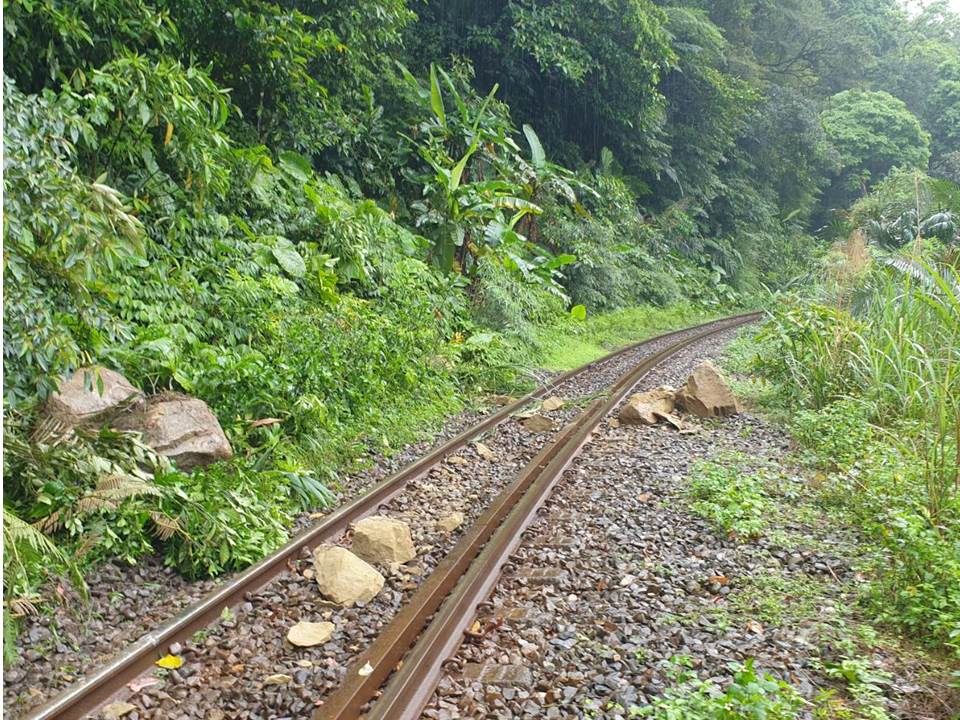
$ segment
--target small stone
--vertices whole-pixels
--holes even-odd
[[[310,647],[326,643],[330,638],[335,628],[335,624],[328,622],[300,622],[289,628],[287,635],[287,640],[292,644],[299,647]]]
[[[495,462],[497,458],[494,452],[485,444],[481,442],[475,443],[475,448],[478,454],[485,460],[489,462]]]
[[[264,685],[285,685],[292,682],[292,676],[285,674],[279,673],[267,676],[264,680]]]
[[[551,396],[544,400],[541,405],[542,411],[551,412],[557,410],[563,407],[565,403],[565,401],[559,397],[555,396]]]
[[[315,549],[313,556],[317,583],[321,593],[334,602],[349,607],[358,602],[368,602],[382,590],[385,581],[383,576],[372,566],[346,549],[338,546],[326,544]]]
[[[128,702],[116,702],[106,705],[103,709],[103,718],[106,720],[118,720],[136,709],[136,706]]]
[[[534,414],[522,420],[522,425],[529,431],[537,434],[549,431],[553,429],[554,425],[553,421],[546,417],[538,414]]]
[[[464,513],[457,511],[448,514],[438,521],[435,524],[436,529],[444,533],[448,534],[452,532],[463,524],[465,518]]]
[[[175,642],[169,646],[168,650],[169,654],[174,655],[180,655],[183,649],[181,643]]]

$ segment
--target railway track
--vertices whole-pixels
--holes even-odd
[[[563,472],[600,422],[651,369],[685,348],[721,332],[755,320],[759,314],[751,313],[669,333],[628,347],[562,375],[537,390],[495,412],[343,506],[292,539],[286,545],[160,627],[140,638],[113,660],[26,717],[32,720],[85,717],[116,695],[128,683],[153,668],[154,661],[173,643],[181,642],[214,623],[226,608],[234,607],[287,569],[303,550],[338,536],[357,520],[372,513],[454,453],[566,383],[644,349],[658,347],[613,383],[605,397],[595,400],[553,437],[478,517],[373,642],[351,664],[339,687],[327,696],[313,717],[317,720],[356,718],[376,698],[366,717],[374,718],[417,718],[431,696],[445,660],[455,652],[470,621],[492,587],[527,526]]]

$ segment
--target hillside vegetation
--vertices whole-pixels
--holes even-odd
[[[426,0],[4,0],[4,583],[5,619],[42,608],[51,576],[74,575],[107,558],[130,562],[156,552],[186,576],[208,576],[245,567],[282,543],[296,512],[329,506],[340,474],[374,450],[391,450],[485,391],[522,386],[537,365],[563,366],[669,322],[686,325],[801,283],[832,240],[858,233],[890,261],[870,277],[916,277],[904,294],[873,280],[865,292],[850,280],[843,302],[788,311],[768,371],[819,413],[835,407],[886,427],[894,410],[924,438],[929,419],[944,451],[923,444],[934,477],[914,500],[956,540],[956,279],[938,264],[956,264],[960,131],[960,18],[940,2],[911,17],[893,0],[686,1],[618,0]],[[44,404],[63,377],[94,364],[118,370],[143,391],[189,393],[210,405],[233,447],[234,458],[186,473],[144,445],[136,433],[106,428],[63,433],[44,419]],[[891,365],[889,349],[861,353],[858,343],[889,344],[909,357],[909,368]],[[805,349],[796,339],[821,332],[846,344]],[[933,538],[929,531],[908,518],[901,532]],[[889,337],[902,313],[914,335]],[[621,312],[598,327],[587,316]],[[903,559],[907,563],[936,563],[936,554]],[[636,306],[669,308],[660,318]],[[949,341],[952,355],[928,354]]]

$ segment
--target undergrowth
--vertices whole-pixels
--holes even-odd
[[[804,300],[780,304],[759,333],[745,333],[728,356],[730,367],[751,379],[755,402],[783,416],[811,469],[820,478],[813,488],[820,504],[862,529],[873,547],[870,581],[862,592],[862,600],[877,619],[932,647],[960,657],[960,469],[957,453],[960,424],[960,277],[954,269],[914,263],[915,275],[881,267],[866,271],[830,290],[833,306]]]
[[[763,534],[766,527],[770,504],[763,479],[758,473],[743,471],[735,465],[727,465],[709,461],[701,461],[692,468],[686,494],[692,502],[691,509],[728,533],[745,538],[756,538]]]

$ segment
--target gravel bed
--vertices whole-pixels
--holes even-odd
[[[67,585],[62,588],[64,603],[54,611],[29,620],[21,635],[21,659],[4,673],[4,710],[12,716],[27,712],[116,655],[122,648],[213,590],[228,578],[190,582],[162,564],[161,558],[148,558],[135,567],[109,563],[89,573],[90,602],[85,605]],[[278,706],[296,707],[300,698],[326,692],[337,679],[337,668],[357,651],[349,648],[369,640],[455,542],[459,533],[443,538],[433,531],[433,522],[450,510],[464,511],[468,525],[550,437],[550,433],[534,435],[512,419],[492,431],[482,440],[499,456],[493,464],[478,457],[472,445],[460,453],[465,465],[445,463],[389,503],[382,511],[408,520],[414,528],[414,540],[423,549],[412,566],[390,578],[384,591],[372,604],[344,616],[330,615],[334,622],[349,624],[349,630],[333,637],[342,646],[324,674],[313,668],[309,674],[331,678],[308,683],[298,694],[293,687],[277,688]],[[232,662],[237,652],[217,652],[220,633],[225,647],[231,647],[230,630],[247,639],[262,638],[266,645],[282,639],[287,625],[315,614],[321,606],[315,586],[301,574],[311,563],[301,561],[296,570],[283,576],[247,603],[236,620],[225,622],[204,641],[186,648],[187,665],[163,683],[143,691],[143,717],[166,717],[181,694],[193,695],[197,686],[209,691],[209,678],[222,672],[226,683],[244,664],[243,682],[235,681],[238,699],[251,692],[260,696],[263,676],[283,671],[267,662]],[[372,452],[368,469],[346,477],[337,499],[340,504],[477,422],[479,413],[465,412],[451,418],[433,438],[410,445],[388,459]],[[571,401],[563,408],[548,414],[558,429],[579,411],[575,401],[601,392],[642,357],[668,344],[659,340],[642,349],[629,352],[559,386],[554,393]],[[305,512],[296,519],[294,530],[310,525],[316,518]],[[251,655],[241,653],[246,659],[276,656],[275,650],[265,656],[259,649]],[[177,707],[176,716],[190,717],[189,710]],[[278,599],[286,597],[285,610],[277,612]],[[305,667],[296,666],[297,678],[303,679]],[[260,717],[243,711],[230,717]]]
[[[647,705],[671,686],[670,658],[687,655],[699,677],[725,684],[732,678],[730,665],[755,657],[757,667],[787,680],[809,699],[830,682],[819,676],[810,660],[849,608],[843,591],[856,578],[851,567],[857,539],[844,529],[809,527],[791,518],[770,520],[781,531],[754,542],[739,542],[714,530],[707,522],[684,510],[681,480],[695,461],[738,452],[779,467],[802,495],[803,480],[782,464],[791,447],[787,437],[747,412],[732,418],[699,422],[694,433],[679,433],[662,425],[651,427],[621,426],[610,417],[564,476],[512,559],[513,568],[501,578],[481,618],[481,637],[467,639],[422,717],[429,718],[506,718],[631,717],[630,709]],[[760,608],[733,609],[741,589],[775,575],[795,584],[819,583],[813,607],[784,622],[759,623]],[[887,711],[901,719],[941,718],[923,693],[917,670],[878,649],[872,660],[893,672]],[[723,338],[699,344],[650,373],[638,386],[643,389],[665,383],[680,385],[691,368],[705,356],[716,355]],[[793,598],[770,589],[772,603],[790,607]],[[816,541],[789,544],[802,535]]]

